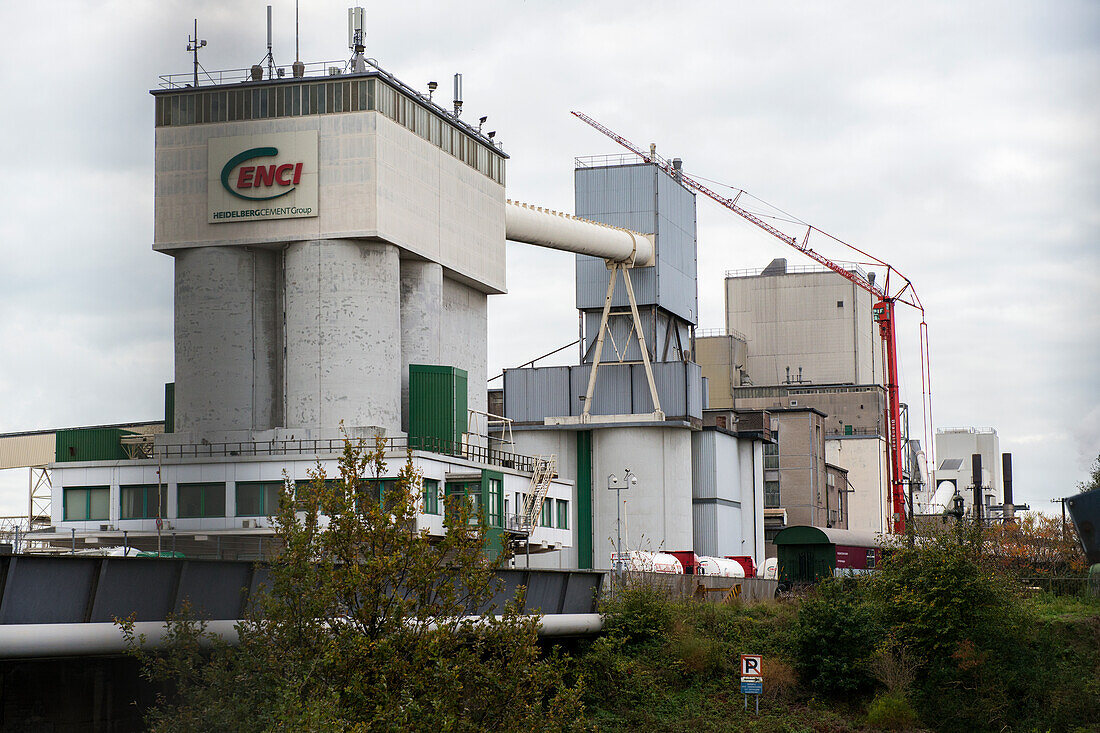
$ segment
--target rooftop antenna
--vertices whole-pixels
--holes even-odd
[[[198,39],[197,28],[197,17],[194,21],[194,37],[189,36],[187,50],[194,53],[194,67],[193,86],[198,87],[198,68],[199,70],[198,52],[199,48],[205,47],[208,41]]]
[[[348,43],[353,52],[350,62],[352,72],[358,73],[367,71],[364,55],[365,47],[364,41],[365,33],[364,11],[362,7],[348,8]]]
[[[275,75],[274,64],[272,50],[272,5],[267,5],[267,54],[266,59],[268,67],[268,78],[273,79]]]
[[[460,116],[463,102],[462,99],[462,74],[457,72],[454,76],[454,98],[453,102],[454,106],[454,116],[456,117]]]
[[[300,59],[299,44],[299,21],[298,0],[295,0],[295,60],[292,66],[292,71],[293,77],[298,78],[304,77],[305,68],[303,63]]]

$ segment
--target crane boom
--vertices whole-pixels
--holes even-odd
[[[927,326],[924,317],[924,309],[911,282],[889,264],[808,224],[801,238],[789,234],[738,204],[742,191],[732,198],[722,196],[688,175],[657,154],[653,145],[648,152],[581,112],[573,111],[573,115],[649,163],[658,166],[689,189],[706,196],[866,291],[874,298],[873,313],[883,344],[883,363],[887,401],[885,412],[888,460],[891,490],[891,516],[889,525],[892,532],[903,533],[906,527],[905,497],[900,395],[897,356],[894,305],[899,302],[912,306],[921,313],[921,345],[925,432],[934,466],[934,456],[931,439],[930,371],[928,367]],[[809,247],[810,236],[814,231],[870,259],[869,264],[886,268],[886,274],[882,286],[844,267]],[[896,289],[891,292],[891,279]]]

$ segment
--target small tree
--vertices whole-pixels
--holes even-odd
[[[1018,577],[1061,576],[1084,573],[1086,567],[1074,526],[1068,522],[1063,526],[1060,518],[1044,515],[1037,512],[1029,512],[1017,518],[1015,522],[995,525],[989,529],[985,539],[988,549],[999,568]]]
[[[147,676],[176,686],[177,694],[162,701],[149,717],[152,730],[484,730],[564,730],[579,724],[579,691],[564,683],[562,668],[555,658],[544,658],[537,645],[537,620],[521,615],[514,599],[498,610],[486,605],[499,589],[493,573],[502,558],[489,562],[483,521],[472,515],[466,495],[448,497],[445,537],[433,538],[415,528],[422,484],[410,456],[395,480],[387,479],[382,438],[370,449],[345,441],[338,481],[327,480],[319,466],[308,486],[285,485],[274,524],[284,549],[271,567],[271,585],[239,627],[239,643],[234,647],[216,641],[210,654],[199,651],[204,627],[180,618],[171,623],[173,643],[162,656],[143,655]]]

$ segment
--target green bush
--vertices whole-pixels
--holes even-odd
[[[880,636],[874,610],[867,600],[862,581],[851,578],[826,580],[819,584],[817,592],[802,602],[793,634],[797,669],[804,682],[817,691],[828,695],[841,696],[869,689],[874,684],[868,667]]]
[[[620,639],[627,644],[642,644],[665,639],[671,627],[673,615],[671,608],[672,603],[665,593],[650,586],[640,585],[622,590],[616,598],[606,603],[603,609],[605,634]]]
[[[868,710],[867,721],[869,725],[882,730],[906,730],[912,728],[916,722],[916,713],[910,704],[903,696],[893,693],[887,693],[874,698]]]

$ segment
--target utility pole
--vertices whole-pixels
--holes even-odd
[[[1065,498],[1051,499],[1051,503],[1061,503],[1061,533],[1062,541],[1066,542],[1066,511],[1065,504],[1066,500]]]

